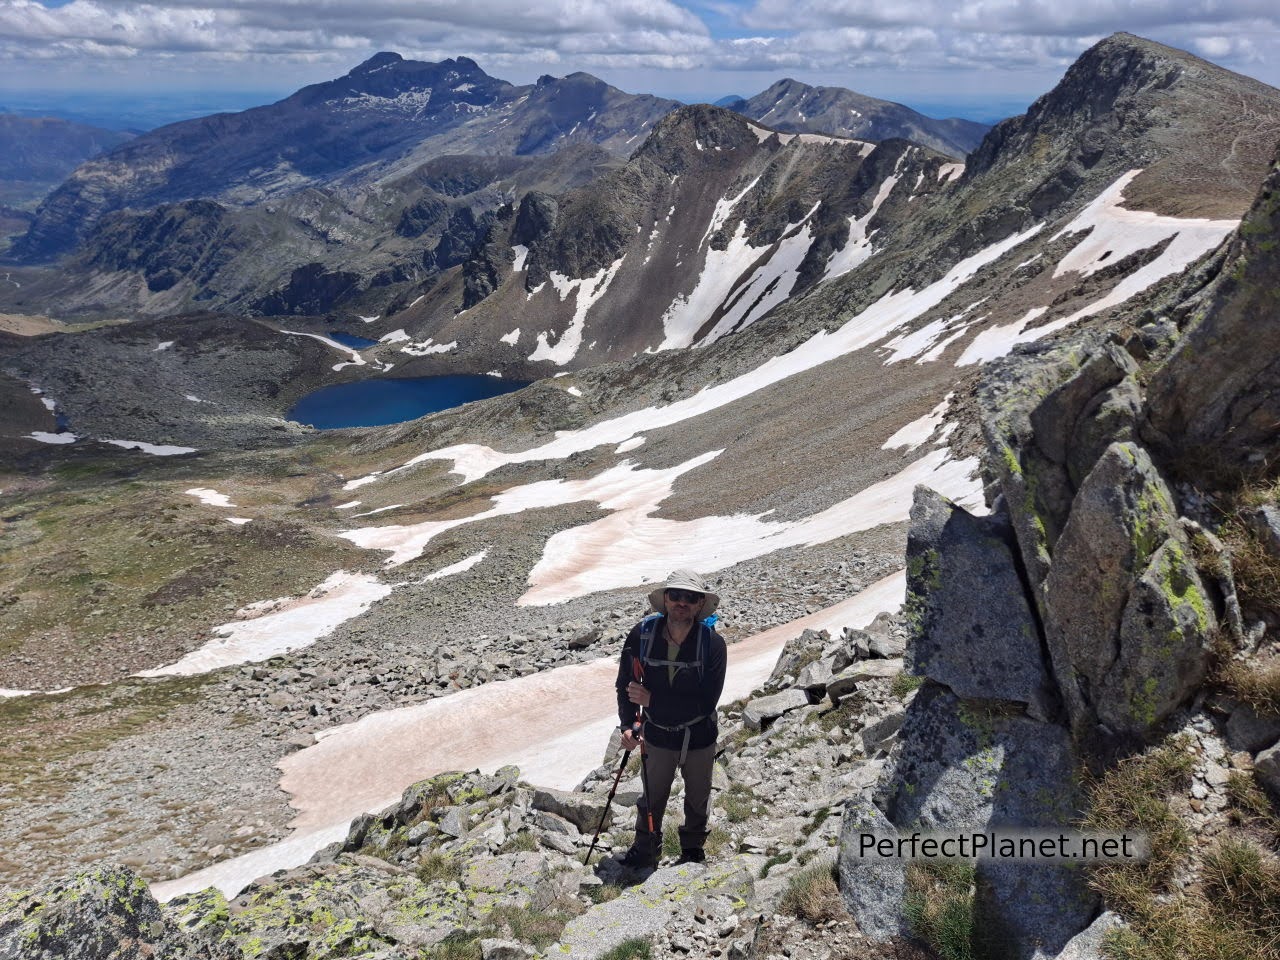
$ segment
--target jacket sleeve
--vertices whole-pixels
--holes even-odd
[[[727,651],[725,642],[719,634],[712,630],[708,643],[707,656],[701,693],[700,714],[715,714],[725,681],[727,662]]]
[[[621,653],[616,684],[618,714],[620,726],[629,728],[638,718],[638,707],[628,699],[626,689],[632,678],[632,659],[639,654],[640,630],[638,623],[630,632],[625,642]]]

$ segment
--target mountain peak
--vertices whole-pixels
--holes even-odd
[[[368,74],[382,69],[393,64],[403,62],[403,58],[400,54],[389,51],[382,51],[374,55],[350,71],[350,75]]]

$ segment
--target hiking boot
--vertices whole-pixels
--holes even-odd
[[[705,861],[705,851],[700,848],[683,848],[677,864],[694,863],[701,863]]]
[[[655,869],[657,865],[657,859],[652,852],[636,846],[631,846],[620,860],[621,865],[630,869]]]

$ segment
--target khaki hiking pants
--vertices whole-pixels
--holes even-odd
[[[679,829],[682,850],[702,849],[709,832],[708,826],[713,766],[717,747],[714,743],[704,748],[688,750],[683,766],[679,763],[681,750],[645,745],[648,794],[638,802],[636,829],[636,848],[651,850],[656,857],[661,853],[662,822],[677,768],[681,773],[684,783],[684,820]],[[646,813],[651,808],[653,812],[654,836],[649,836]]]

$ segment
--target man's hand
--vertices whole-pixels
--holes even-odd
[[[649,707],[651,700],[651,692],[638,683],[632,680],[627,687],[627,694],[630,702],[645,708]]]
[[[621,746],[626,751],[631,751],[636,749],[640,746],[641,740],[636,729],[629,729],[623,731],[621,739]]]

